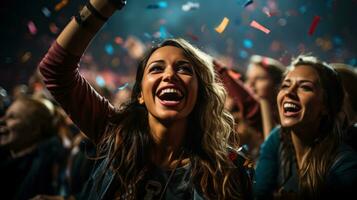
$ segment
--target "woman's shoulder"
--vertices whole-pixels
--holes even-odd
[[[331,170],[335,170],[333,171],[339,170],[343,170],[347,168],[353,168],[357,170],[357,153],[353,148],[348,145],[344,143],[342,143],[338,148],[336,158],[331,168]]]
[[[357,153],[349,146],[345,144],[341,144],[338,149],[336,158],[334,162],[331,167],[327,177],[327,186],[330,194],[336,194],[347,196],[351,194],[355,194],[355,189],[357,186]]]

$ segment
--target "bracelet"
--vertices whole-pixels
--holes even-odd
[[[87,8],[94,16],[103,21],[107,21],[109,18],[104,16],[99,12],[98,12],[94,6],[90,3],[90,0],[88,0],[86,6]]]
[[[93,20],[96,19],[105,22],[105,21],[99,18],[86,6],[82,8],[79,13],[77,13],[74,17],[75,20],[79,26],[84,28],[91,32],[97,32],[100,28],[101,26],[96,27],[95,25],[96,24]],[[92,23],[91,22],[92,20]]]

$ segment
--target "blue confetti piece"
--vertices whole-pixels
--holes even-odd
[[[122,90],[129,86],[129,83],[125,83],[125,84],[117,88],[119,89],[116,90]]]
[[[159,9],[160,8],[167,8],[168,7],[168,3],[165,1],[162,1],[158,2]]]
[[[250,49],[253,47],[253,42],[252,41],[248,39],[244,39],[243,42],[244,47]]]
[[[155,4],[150,4],[145,8],[150,9],[157,9],[166,8],[168,7],[168,3],[164,1],[161,1]]]
[[[246,7],[252,4],[253,2],[253,0],[248,0],[244,3],[243,7]]]
[[[244,50],[242,50],[239,52],[239,56],[244,59],[248,57],[248,53]]]
[[[149,33],[145,32],[144,35],[147,39],[151,39],[152,37]]]
[[[96,79],[96,83],[99,85],[97,86],[104,87],[105,85],[105,81],[102,76],[97,76]]]
[[[342,45],[343,42],[341,37],[337,36],[336,35],[333,39],[333,43],[336,45]]]
[[[51,13],[51,12],[47,7],[43,7],[41,11],[42,11],[42,12],[46,17],[50,17]]]
[[[110,44],[106,44],[105,46],[105,50],[107,54],[112,55],[114,54],[114,49],[112,45]]]

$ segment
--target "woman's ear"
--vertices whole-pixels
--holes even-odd
[[[138,100],[139,104],[143,105],[144,103],[144,99],[141,91],[140,93],[137,98],[138,98]]]

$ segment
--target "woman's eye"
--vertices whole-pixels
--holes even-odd
[[[286,84],[282,84],[280,87],[281,89],[285,89],[289,87],[290,86]]]
[[[161,66],[152,66],[149,70],[149,72],[155,72],[153,73],[158,72],[159,72],[163,70]]]
[[[302,85],[301,88],[306,91],[311,91],[314,89],[310,86],[306,85]]]
[[[190,66],[186,65],[181,65],[183,66],[178,66],[177,70],[178,72],[182,72],[192,74],[193,72],[192,68]]]

